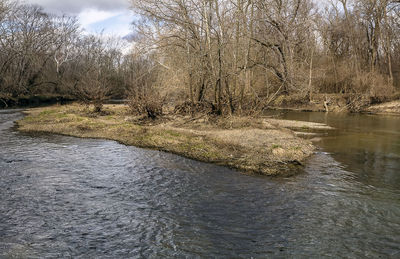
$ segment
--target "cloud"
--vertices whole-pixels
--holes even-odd
[[[76,16],[82,27],[88,33],[102,33],[105,35],[110,35],[122,37],[128,35],[131,31],[131,23],[133,19],[133,15],[131,11],[129,11],[129,0],[23,0],[29,4],[36,4],[41,6],[48,12],[58,14],[67,14]]]
[[[119,15],[117,14],[119,13],[113,12],[104,11],[93,9],[86,9],[84,10],[83,10],[79,13],[78,18],[80,22],[83,27],[87,27],[92,24],[100,22]]]
[[[26,3],[33,4],[37,4],[45,8],[45,10],[50,12],[57,13],[80,14],[83,10],[90,9],[96,9],[102,11],[113,11],[125,9],[129,8],[129,0],[25,0]]]
[[[98,33],[103,32],[104,34],[118,36],[125,36],[131,32],[131,22],[133,19],[133,15],[128,11],[114,12],[110,12],[91,10],[84,10],[78,17],[80,22],[85,29],[90,32]]]

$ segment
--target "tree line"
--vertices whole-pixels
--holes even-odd
[[[296,95],[302,100],[313,101],[315,94],[342,94],[348,97],[349,103],[363,100],[382,100],[391,95],[399,85],[400,69],[400,1],[386,0],[337,0],[323,1],[301,0],[132,0],[133,10],[142,17],[135,25],[137,34],[141,36],[141,50],[145,53],[152,53],[154,60],[162,69],[160,75],[161,89],[170,94],[181,95],[191,106],[201,103],[211,103],[216,113],[232,114],[255,109],[264,109],[280,95]]]
[[[393,95],[400,85],[400,0],[328,0],[324,1],[302,0],[131,0],[131,6],[137,18],[133,24],[134,45],[128,54],[122,52],[120,41],[99,35],[91,35],[81,30],[76,18],[68,16],[59,16],[46,13],[41,7],[8,0],[1,0],[0,5],[0,100],[26,95],[45,94],[70,95],[86,103],[93,103],[99,111],[104,101],[111,97],[122,98],[129,97],[129,104],[133,110],[155,116],[160,113],[165,103],[175,105],[182,111],[205,110],[218,114],[237,114],[265,109],[282,96],[294,96],[303,101],[312,102],[316,96],[323,94],[340,94],[347,97],[349,103],[384,100]]]
[[[55,15],[47,13],[40,6],[23,4],[16,1],[1,0],[0,5],[0,102],[13,98],[17,99],[22,96],[45,95],[54,95],[69,96],[89,104],[94,104],[97,110],[101,109],[102,103],[110,97],[124,98],[135,67],[139,61],[130,56],[122,53],[122,43],[117,39],[100,35],[92,35],[83,31],[75,17],[64,15]]]

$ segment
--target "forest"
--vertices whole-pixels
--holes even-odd
[[[132,46],[128,54],[121,50],[124,43],[120,40],[102,35],[91,35],[82,30],[76,18],[68,15],[63,16],[46,13],[41,7],[8,0],[1,0],[0,5],[0,103],[7,105],[7,100],[23,96],[46,95],[69,96],[86,104],[93,104],[96,111],[100,111],[104,103],[111,98],[126,99],[133,111],[154,117],[162,113],[164,107],[172,107],[178,112],[204,112],[218,115],[249,114],[288,102],[294,104],[321,101],[328,103],[333,96],[342,96],[349,111],[357,111],[368,105],[398,98],[400,83],[400,0],[332,0],[328,1],[294,0],[132,0],[131,8],[136,18],[132,23]]]

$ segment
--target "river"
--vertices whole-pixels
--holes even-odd
[[[191,258],[215,257],[222,258],[319,258],[323,257],[360,258],[400,258],[400,117],[359,115],[341,115],[318,113],[282,113],[280,117],[326,123],[338,129],[321,135],[318,151],[307,162],[304,169],[298,175],[288,178],[273,178],[244,175],[226,168],[190,160],[171,154],[125,146],[112,141],[84,139],[53,135],[33,135],[21,134],[13,128],[14,121],[22,117],[20,111],[0,111],[0,258],[57,258],[61,257],[88,258],[158,258],[162,257]]]

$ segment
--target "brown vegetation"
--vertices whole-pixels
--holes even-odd
[[[157,85],[160,92],[165,92],[172,102],[180,100],[186,104],[178,110],[193,113],[193,109],[205,107],[201,103],[212,104],[216,114],[240,114],[262,110],[274,104],[277,98],[285,99],[292,96],[298,99],[299,105],[312,104],[316,101],[321,102],[324,109],[329,111],[329,100],[316,100],[320,96],[337,94],[344,102],[338,110],[359,111],[371,103],[385,101],[391,98],[395,89],[399,87],[400,54],[400,2],[391,0],[380,1],[376,0],[332,0],[328,1],[294,0],[277,1],[273,0],[200,0],[191,1],[170,0],[132,0],[134,10],[142,16],[143,21],[136,24],[136,33],[142,37],[136,46],[138,52],[151,53],[151,59],[160,66]]]
[[[235,168],[241,171],[269,175],[287,175],[298,171],[298,165],[314,152],[314,148],[309,141],[296,137],[292,131],[276,125],[277,121],[271,121],[267,118],[261,118],[235,117],[223,118],[203,116],[194,117],[188,116],[179,116],[175,114],[165,115],[160,120],[145,120],[141,117],[132,116],[128,106],[120,105],[106,105],[103,114],[96,114],[86,107],[78,105],[67,105],[33,109],[29,110],[26,117],[18,122],[19,131],[32,133],[39,132],[62,134],[73,136],[91,138],[102,138],[115,140],[125,144],[171,152],[201,161],[210,162]]]
[[[103,35],[92,35],[84,34],[77,22],[76,18],[67,16],[58,16],[46,13],[40,6],[22,4],[16,1],[2,0],[0,4],[0,103],[4,104],[11,100],[20,100],[21,98],[38,95],[43,96],[70,96],[86,104],[94,104],[97,111],[101,110],[102,103],[112,96],[116,98],[123,98],[128,87],[127,83],[132,60],[121,53],[121,42]]]
[[[392,101],[394,102],[389,102],[381,104],[375,105],[373,105],[362,111],[376,114],[389,114],[400,115],[400,101]]]
[[[1,96],[17,99],[21,96],[50,94],[71,95],[87,104],[94,104],[97,112],[101,110],[104,101],[110,98],[130,98],[129,104],[135,113],[143,113],[150,117],[158,117],[163,106],[177,106],[176,112],[194,114],[199,112],[220,115],[244,115],[259,112],[289,98],[298,101],[299,105],[311,105],[318,101],[325,110],[330,110],[329,103],[332,99],[321,100],[320,96],[336,95],[345,102],[342,106],[351,111],[360,111],[370,104],[391,100],[394,92],[400,87],[400,2],[396,0],[230,0],[131,0],[132,9],[139,18],[134,25],[134,47],[128,55],[121,54],[121,42],[101,36],[83,34],[75,18],[44,13],[42,8],[9,0],[2,0],[0,4],[0,103],[4,103]]]

